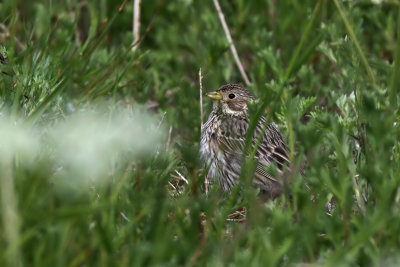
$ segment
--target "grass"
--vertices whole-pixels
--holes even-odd
[[[204,170],[198,152],[200,133],[199,71],[201,67],[203,93],[229,82],[244,82],[233,57],[212,1],[141,1],[141,39],[136,50],[131,50],[133,1],[7,1],[0,2],[0,93],[0,163],[1,174],[0,266],[92,266],[177,265],[261,265],[266,266],[303,264],[320,265],[399,265],[400,175],[400,136],[398,104],[399,90],[399,1],[242,1],[219,2],[243,66],[252,83],[249,87],[261,100],[249,109],[253,120],[262,114],[278,125],[288,143],[294,167],[306,163],[305,178],[293,176],[284,195],[275,201],[260,202],[248,179],[231,195],[222,194],[214,184],[204,194]],[[253,161],[248,160],[243,178],[251,177]],[[212,104],[203,98],[205,120]],[[335,203],[328,213],[326,206]],[[239,213],[245,210],[246,219]]]

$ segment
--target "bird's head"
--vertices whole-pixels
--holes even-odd
[[[223,113],[233,115],[241,115],[247,111],[247,102],[256,100],[255,96],[247,90],[240,84],[229,84],[221,86],[218,90],[207,93],[206,95],[214,101],[214,110],[221,110]]]

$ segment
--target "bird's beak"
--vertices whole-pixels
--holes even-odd
[[[207,96],[213,100],[222,100],[222,96],[219,92],[213,91],[214,92],[210,92],[206,93],[206,97]]]

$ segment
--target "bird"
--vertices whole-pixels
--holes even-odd
[[[252,102],[257,101],[257,98],[240,84],[227,84],[222,86],[217,90],[206,94],[213,102],[213,107],[207,121],[201,128],[200,156],[208,169],[206,176],[211,182],[217,180],[222,191],[230,193],[234,187],[238,184],[242,168],[249,156],[244,154],[245,148],[246,134],[249,128],[249,119],[248,102]],[[283,175],[289,168],[290,164],[287,147],[279,130],[273,123],[268,123],[265,117],[261,116],[257,122],[251,141],[252,149],[256,148],[254,158],[257,162],[252,184],[255,187],[259,189],[259,194],[263,197],[269,199],[274,199],[280,196],[283,191],[283,183],[282,179]],[[274,165],[277,171],[273,171]]]

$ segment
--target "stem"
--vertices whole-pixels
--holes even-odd
[[[371,67],[370,67],[366,58],[357,40],[353,30],[343,11],[338,2],[338,0],[333,0],[335,4],[342,19],[346,29],[356,48],[357,52],[359,55],[361,59],[362,64],[366,70],[369,77],[373,85],[376,86],[376,81],[373,73]]]
[[[396,48],[394,65],[392,73],[390,85],[389,89],[389,93],[390,101],[393,107],[396,107],[397,105],[396,91],[398,87],[398,81],[400,73],[400,4],[398,7],[397,29],[397,41]]]
[[[202,95],[203,95],[202,90],[202,80],[203,76],[202,75],[201,69],[200,67],[199,74],[199,81],[200,89],[199,87],[200,93],[200,104],[201,126],[201,130],[203,126],[203,112]]]
[[[310,33],[315,20],[320,9],[321,3],[321,1],[318,1],[313,10],[310,20],[306,26],[306,27],[303,33],[300,41],[296,48],[296,49],[291,59],[288,67],[285,73],[284,80],[285,81],[287,81],[292,73],[297,60],[304,45],[306,40],[308,37]]]
[[[218,0],[213,0],[214,2],[215,7],[219,16],[219,18],[223,28],[231,50],[233,56],[237,66],[238,67],[242,77],[244,80],[247,86],[250,86],[251,84],[250,80],[249,80],[242,64],[238,55],[236,48],[234,44],[228,27],[223,14],[219,3]]]
[[[14,185],[14,180],[12,168],[13,168],[12,160],[13,156],[4,154],[1,160],[0,167],[1,171],[0,180],[1,206],[3,229],[4,237],[7,244],[6,257],[9,266],[19,266],[20,254],[19,244],[20,240],[20,222],[17,210],[17,199],[15,190]]]
[[[141,0],[134,0],[133,20],[133,33],[134,39],[132,49],[132,51],[136,49],[139,44],[140,36],[140,8]]]
[[[287,116],[287,122],[289,138],[289,156],[290,164],[293,165],[294,161],[294,157],[295,147],[294,149],[295,143],[295,138],[294,134],[293,125],[291,120],[289,116]],[[294,166],[290,166],[291,169],[294,169]]]

